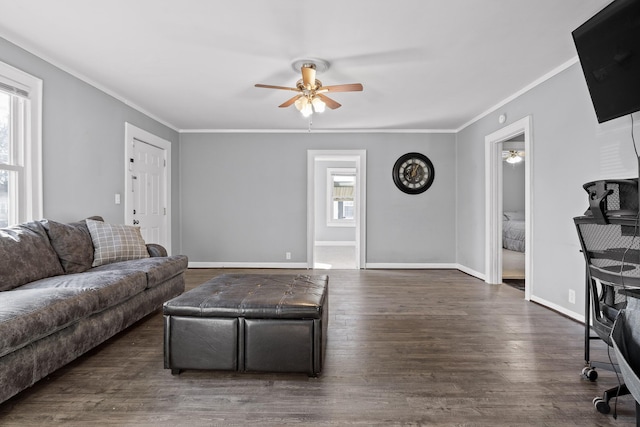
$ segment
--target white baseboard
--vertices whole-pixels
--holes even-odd
[[[453,263],[366,263],[366,268],[369,269],[458,269],[457,264]]]
[[[476,271],[462,265],[458,264],[456,264],[456,268],[462,272],[477,278],[484,281],[486,278],[485,274]]]
[[[356,242],[354,241],[315,241],[313,246],[355,246]]]
[[[188,267],[191,268],[256,268],[292,269],[308,269],[307,263],[293,262],[283,263],[271,262],[189,262]],[[456,269],[480,279],[484,281],[484,275],[475,271],[455,263],[366,263],[366,269]]]
[[[290,263],[255,262],[188,262],[188,268],[239,268],[237,269],[246,268],[282,269],[307,269],[308,267],[307,263],[289,262]]]
[[[585,316],[569,310],[563,307],[556,304],[535,296],[531,296],[531,301],[539,304],[545,307],[553,310],[566,316],[579,322],[584,323],[585,321]]]

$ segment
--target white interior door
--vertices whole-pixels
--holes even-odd
[[[125,153],[126,168],[125,173],[125,223],[140,227],[142,235],[146,243],[156,243],[164,246],[171,254],[170,187],[171,143],[127,123],[125,141],[126,146]]]
[[[132,185],[133,199],[133,224],[139,226],[143,237],[147,243],[154,243],[165,244],[166,236],[166,222],[164,194],[165,194],[164,181],[165,162],[163,150],[159,148],[139,140],[135,139],[133,148],[134,158],[131,177],[133,181]]]

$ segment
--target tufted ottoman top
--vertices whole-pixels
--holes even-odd
[[[202,317],[234,317],[257,318],[290,318],[294,319],[307,318],[321,318],[328,289],[328,276],[241,274],[225,274],[216,277],[189,291],[171,300],[164,303],[163,310],[164,315]]]

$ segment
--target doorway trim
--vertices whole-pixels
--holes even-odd
[[[166,243],[165,248],[170,256],[171,254],[172,241],[171,237],[172,233],[171,194],[171,142],[163,139],[149,132],[135,126],[125,121],[125,159],[124,172],[125,176],[124,215],[124,224],[133,224],[133,212],[131,206],[134,203],[131,196],[132,192],[132,177],[130,169],[131,159],[133,159],[133,148],[135,140],[149,144],[158,148],[164,151],[164,159],[166,163],[166,167],[164,171],[165,189],[166,219]]]
[[[308,268],[313,269],[315,233],[315,221],[316,215],[315,198],[316,184],[315,179],[316,163],[320,161],[346,161],[355,162],[356,176],[356,240],[355,248],[356,254],[356,269],[364,268],[366,261],[366,150],[307,150],[307,264]]]
[[[532,175],[534,158],[532,147],[532,116],[527,116],[485,137],[485,198],[486,202],[485,211],[485,283],[496,284],[502,283],[502,215],[503,205],[502,156],[502,143],[520,134],[524,134],[524,150],[526,154],[525,169],[525,300],[531,300],[534,273],[533,268],[533,246],[532,241],[533,219],[531,213],[533,202],[533,186]]]

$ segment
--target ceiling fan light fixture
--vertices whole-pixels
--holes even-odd
[[[505,159],[506,162],[510,164],[515,164],[521,162],[523,159],[518,153],[517,151],[513,151],[513,150],[509,152],[509,156]]]
[[[296,107],[305,118],[308,117],[313,114],[313,110],[311,102],[309,102],[309,100],[306,96],[302,96],[294,102]]]
[[[326,105],[324,101],[323,101],[318,97],[314,97],[311,102],[314,111],[318,113],[321,113],[325,111]]]
[[[337,102],[329,96],[335,92],[358,92],[363,90],[363,86],[359,83],[343,84],[324,86],[320,80],[316,79],[317,72],[325,71],[330,67],[327,61],[316,59],[304,59],[295,61],[292,65],[294,69],[302,74],[302,78],[297,81],[295,87],[261,84],[255,84],[255,87],[273,89],[292,91],[298,93],[278,106],[284,108],[294,105],[299,112],[306,118],[310,117],[314,112],[319,113],[325,112],[326,108],[333,110],[341,107],[341,104]]]
[[[304,107],[308,104],[308,100],[306,96],[300,96],[295,102],[294,104],[298,111],[302,111]]]
[[[313,113],[313,111],[311,103],[307,103],[300,112],[301,112],[302,116],[306,118],[312,115]]]

